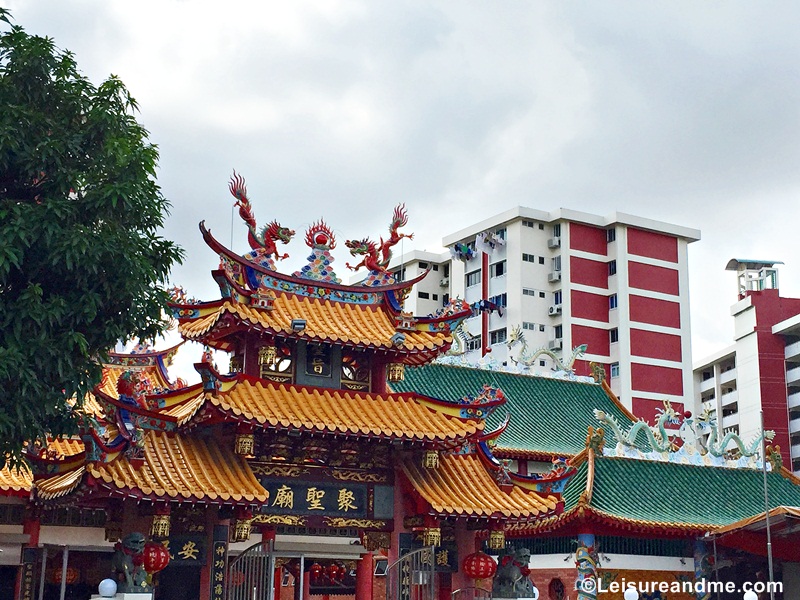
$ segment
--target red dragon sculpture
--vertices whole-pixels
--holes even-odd
[[[364,256],[363,260],[355,266],[345,263],[348,268],[355,271],[363,266],[369,270],[389,275],[387,268],[392,256],[391,248],[404,238],[413,239],[413,234],[399,233],[399,229],[408,224],[408,218],[404,204],[400,204],[395,208],[389,228],[390,236],[385,241],[381,236],[379,245],[367,238],[360,240],[348,240],[344,243],[350,250],[352,256]]]
[[[229,190],[236,199],[234,206],[238,206],[240,216],[248,227],[248,241],[252,249],[257,250],[263,248],[267,256],[282,259],[288,258],[288,254],[278,254],[276,244],[277,240],[287,244],[294,235],[295,231],[281,226],[277,221],[273,221],[257,232],[255,217],[248,197],[244,178],[234,171],[229,184]]]

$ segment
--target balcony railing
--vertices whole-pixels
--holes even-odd
[[[721,403],[723,407],[730,405],[730,404],[738,402],[738,393],[737,389],[727,393],[723,393],[721,396]]]

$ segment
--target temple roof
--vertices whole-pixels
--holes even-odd
[[[435,364],[405,369],[405,381],[390,384],[395,392],[413,392],[441,399],[452,400],[464,397],[487,383],[503,390],[507,400],[504,409],[511,414],[510,422],[493,447],[493,452],[497,457],[532,458],[551,456],[572,456],[584,450],[587,426],[594,424],[593,410],[600,409],[615,416],[621,424],[631,424],[636,419],[599,384],[551,378],[528,376],[474,368]],[[500,410],[487,419],[487,430],[497,427],[505,417]]]
[[[113,493],[131,494],[166,500],[191,500],[211,502],[263,503],[267,501],[268,493],[257,481],[245,459],[235,454],[227,445],[218,443],[213,438],[149,431],[143,437],[143,463],[135,466],[124,454],[107,463],[92,462],[75,470],[47,479],[37,480],[35,484],[38,497],[45,500],[61,497],[73,491],[82,483],[91,489],[105,489]]]
[[[405,340],[396,345],[392,339],[398,332],[389,312],[380,306],[338,302],[290,294],[277,293],[274,302],[274,309],[265,309],[228,300],[196,306],[198,316],[191,318],[179,318],[179,332],[188,340],[204,340],[209,337],[222,336],[230,332],[219,327],[226,316],[247,326],[260,329],[271,334],[357,347],[368,347],[387,350],[398,353],[415,353],[415,363],[426,362],[448,348],[452,341],[449,330],[437,331],[402,331]],[[301,319],[305,321],[305,327],[300,331],[293,331],[292,320]]]
[[[563,495],[565,506],[563,515],[521,528],[516,532],[541,533],[563,528],[577,521],[587,521],[617,529],[642,532],[658,531],[666,535],[680,535],[704,533],[763,512],[764,506],[763,472],[750,468],[728,468],[596,455],[591,449],[582,455],[575,458],[579,472],[568,482]],[[774,505],[800,505],[800,485],[786,470],[767,473],[770,502]]]
[[[24,465],[19,469],[11,469],[6,464],[0,471],[0,495],[7,496],[5,495],[21,496],[28,497],[32,482],[32,475],[29,469]]]
[[[434,513],[440,516],[456,516],[500,519],[507,520],[524,520],[554,513],[560,501],[553,495],[544,495],[514,486],[508,492],[503,490],[489,474],[476,455],[447,454],[441,457],[437,468],[425,469],[415,461],[407,460],[402,463],[402,467],[412,486],[430,505]]]
[[[469,420],[448,416],[418,403],[414,394],[379,394],[274,383],[242,377],[231,387],[223,390],[215,396],[207,393],[206,401],[237,418],[280,429],[301,429],[341,435],[379,437],[417,441],[433,441],[460,440],[483,430],[483,422],[476,419]]]

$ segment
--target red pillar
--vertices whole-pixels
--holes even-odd
[[[359,599],[369,600],[373,598],[373,555],[370,553],[365,553],[361,555],[356,567],[356,584],[355,597]]]
[[[23,534],[30,536],[25,548],[37,548],[39,544],[40,528],[40,511],[36,508],[29,505],[23,523]],[[17,572],[17,576],[15,586],[15,599],[20,597],[22,581],[26,567],[23,565]]]

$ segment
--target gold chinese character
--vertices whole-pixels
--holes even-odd
[[[221,584],[217,584],[214,588],[214,593],[220,596],[222,595],[223,591],[223,587]]]
[[[442,550],[436,553],[436,564],[445,566],[449,565],[448,550]]]
[[[224,561],[222,560],[218,560],[214,562],[214,567],[220,569],[224,568]]]
[[[293,508],[293,491],[290,487],[283,485],[277,490],[275,499],[272,506],[277,506],[281,508]]]
[[[170,560],[174,560],[175,556],[170,552],[170,546],[169,548],[170,541],[165,539],[162,543],[163,545],[166,549],[168,551]]]
[[[225,550],[224,545],[219,545],[216,549],[215,551],[218,556],[223,556],[225,552]]]
[[[343,488],[339,490],[338,499],[338,510],[341,511],[357,510],[358,509],[354,502],[355,500],[354,496],[354,492]]]
[[[187,541],[182,548],[178,553],[183,559],[188,560],[193,559],[197,559],[199,554],[199,549],[194,541]]]
[[[219,582],[223,581],[223,574],[222,572],[218,572],[214,574],[215,581]]]
[[[308,489],[306,501],[308,502],[308,510],[324,510],[324,506],[320,503],[325,494],[325,490],[319,490],[314,487]]]

